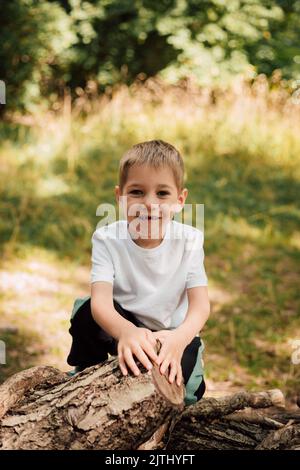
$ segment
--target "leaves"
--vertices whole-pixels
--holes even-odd
[[[0,55],[0,77],[7,85],[7,109],[33,109],[35,103],[39,103],[43,96],[46,101],[50,94],[61,95],[65,87],[69,87],[75,97],[75,89],[79,87],[84,89],[91,80],[96,81],[99,92],[120,83],[130,84],[138,77],[144,79],[158,74],[171,83],[191,75],[199,85],[229,83],[236,74],[254,75],[261,73],[271,76],[274,70],[281,69],[283,78],[296,79],[300,72],[300,1],[265,0],[166,0],[158,2],[154,0],[71,0],[67,2],[63,0],[13,0],[8,2],[2,12],[0,35],[1,48]]]

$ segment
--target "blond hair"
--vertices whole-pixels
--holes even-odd
[[[178,191],[181,192],[183,188],[184,178],[184,163],[181,155],[177,149],[172,145],[162,140],[153,140],[149,141],[143,142],[134,145],[122,155],[119,165],[119,184],[121,192],[122,192],[127,180],[129,168],[136,164],[139,165],[145,164],[150,165],[156,168],[159,168],[163,166],[167,166],[172,170]]]

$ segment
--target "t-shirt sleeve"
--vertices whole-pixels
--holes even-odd
[[[197,229],[194,233],[193,238],[188,241],[187,245],[189,260],[189,264],[186,283],[186,288],[190,288],[200,286],[208,286],[208,281],[204,265],[204,258],[203,237],[203,233]]]
[[[114,267],[113,263],[112,258],[101,235],[95,231],[92,237],[92,251],[91,260],[92,264],[91,271],[91,283],[98,281],[105,281],[113,283],[114,279]]]

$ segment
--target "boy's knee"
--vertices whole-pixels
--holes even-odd
[[[186,386],[186,394],[184,400],[184,402],[186,406],[194,404],[198,401],[200,401],[205,392],[206,388],[206,386],[203,375],[202,374],[200,383],[196,390],[194,385],[191,387],[188,383]]]

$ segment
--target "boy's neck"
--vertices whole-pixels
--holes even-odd
[[[163,227],[160,231],[159,236],[158,238],[135,238],[131,236],[129,228],[127,222],[127,228],[129,235],[135,244],[136,243],[139,247],[147,249],[152,249],[158,247],[163,241],[167,231],[170,221],[168,221],[167,225]]]
[[[163,240],[163,237],[159,239],[133,239],[134,242],[139,246],[143,248],[149,249],[154,248],[160,245]]]

